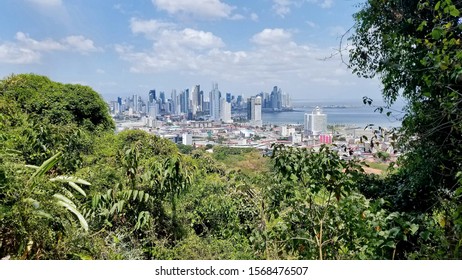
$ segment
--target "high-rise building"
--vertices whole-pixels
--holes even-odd
[[[117,102],[120,109],[122,106],[122,98],[121,97],[117,97]]]
[[[153,89],[149,91],[149,100],[148,98],[149,103],[154,103],[157,98],[156,97],[156,91],[157,90]]]
[[[181,113],[186,113],[184,114],[188,115],[190,111],[190,102],[189,93],[189,89],[185,89],[180,95],[180,99]]]
[[[175,115],[180,115],[181,113],[180,101],[180,97],[177,93],[175,89],[173,89],[171,93],[172,105],[172,113]]]
[[[305,132],[312,136],[319,136],[319,135],[327,132],[327,115],[323,113],[321,109],[317,106],[312,112],[311,114],[306,113],[305,116],[304,124]]]
[[[248,101],[248,118],[250,122],[250,124],[254,126],[261,127],[262,125],[261,110],[262,112],[262,100],[260,96],[255,96],[257,97],[251,97]]]
[[[283,92],[282,95],[282,107],[283,109],[292,108],[292,106],[290,96],[288,93]]]
[[[134,94],[133,97],[133,113],[137,114],[140,111],[139,104],[140,106],[139,101],[138,95]]]
[[[191,111],[194,116],[195,116],[198,110],[199,106],[199,99],[200,89],[200,85],[196,85],[192,90],[192,96]]]
[[[162,90],[159,94],[160,102],[161,104],[165,104],[166,98],[165,99],[165,94]]]
[[[182,136],[182,144],[185,145],[192,145],[193,143],[193,139],[192,134],[187,133],[183,133]]]
[[[148,110],[148,116],[153,117],[151,118],[156,118],[158,112],[157,103],[153,103],[149,105]]]
[[[198,99],[198,110],[199,112],[203,112],[205,111],[204,106],[204,93],[201,89],[199,92]]]
[[[214,83],[212,89],[212,91],[210,93],[210,114],[211,118],[213,121],[217,121],[220,120],[220,105],[221,93],[218,89],[218,84]]]
[[[221,98],[221,109],[220,107],[221,120],[225,123],[229,123],[233,122],[231,116],[231,103],[226,100],[228,99],[224,98]]]
[[[236,104],[238,108],[241,108],[243,106],[244,102],[244,97],[243,99],[242,95],[238,95],[236,100],[237,100]]]
[[[282,90],[276,86],[274,86],[270,96],[271,100],[271,108],[275,111],[280,111],[282,108]]]

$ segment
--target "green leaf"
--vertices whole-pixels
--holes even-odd
[[[422,31],[425,26],[427,26],[427,21],[424,20],[424,22],[423,20],[417,29],[417,31]]]
[[[42,164],[30,178],[28,182],[28,183],[32,181],[35,178],[41,176],[51,169],[58,161],[59,160],[61,156],[61,152],[59,152],[44,162]]]
[[[122,200],[117,203],[117,207],[118,213],[121,213],[123,209],[124,203],[126,201]]]
[[[137,197],[138,193],[138,190],[133,190],[132,195],[133,195],[132,198],[133,202]]]
[[[53,197],[55,197],[57,200],[62,201],[74,207],[75,209],[76,207],[76,205],[69,199],[63,195],[58,193],[56,194],[54,194]]]
[[[438,1],[435,6],[434,9],[435,11],[439,10],[441,3],[441,1]]]
[[[325,177],[328,182],[331,178],[331,175],[329,174],[328,173]]]
[[[84,190],[79,187],[76,183],[72,182],[68,182],[69,185],[75,190],[81,194],[85,197],[86,197],[86,194]]]
[[[413,236],[417,231],[419,229],[419,225],[417,224],[412,224],[410,227],[410,231]]]
[[[393,241],[389,241],[385,243],[381,246],[384,247],[395,248],[396,245],[395,244]]]
[[[118,203],[117,205],[117,203],[113,205],[110,210],[110,214],[113,215],[115,212],[117,208]]]
[[[458,17],[460,15],[460,11],[453,5],[451,6],[450,7],[450,15],[454,17]]]
[[[62,195],[58,194],[55,194],[54,197],[58,200],[57,203],[58,205],[62,206],[68,210],[75,215],[78,219],[82,227],[85,231],[88,231],[88,224],[85,219],[83,215],[77,210],[75,204],[71,201]]]
[[[39,211],[35,211],[34,214],[34,215],[45,218],[49,219],[53,219],[52,215],[51,215],[48,213],[41,210],[37,210]]]
[[[79,184],[88,185],[86,186],[90,186],[92,185],[88,182],[82,179],[76,177],[70,176],[58,176],[49,180],[51,181],[68,182],[73,182]]]
[[[442,30],[437,28],[436,28],[432,30],[431,35],[434,40],[439,40],[441,38],[442,34]]]

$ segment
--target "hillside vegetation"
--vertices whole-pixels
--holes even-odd
[[[428,188],[418,188],[414,179],[428,174],[407,165],[410,157],[401,163],[399,169],[382,176],[365,173],[360,162],[341,160],[337,154],[325,147],[318,152],[275,145],[272,158],[264,157],[256,150],[215,147],[212,154],[198,148],[184,154],[170,141],[136,130],[114,134],[114,125],[100,96],[89,87],[56,83],[43,76],[21,74],[5,78],[0,83],[0,258],[25,259],[415,259],[459,259],[461,241],[459,192],[427,192],[441,187],[440,182],[428,181]]]

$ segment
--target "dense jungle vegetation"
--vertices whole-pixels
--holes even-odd
[[[200,148],[190,149],[141,131],[133,130],[116,134],[105,103],[90,87],[57,83],[45,77],[32,74],[11,75],[0,81],[0,258],[23,259],[459,259],[462,252],[462,169],[461,165],[462,103],[461,1],[429,1],[368,0],[355,15],[356,24],[350,43],[348,65],[354,73],[369,78],[377,76],[383,83],[383,98],[390,107],[399,97],[407,101],[397,144],[403,154],[395,168],[383,176],[364,173],[360,162],[343,160],[326,146],[318,152],[275,145],[272,157],[264,157],[256,150],[214,146],[212,154]],[[388,114],[385,106],[378,110]]]

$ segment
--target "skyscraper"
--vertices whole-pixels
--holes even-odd
[[[199,92],[198,99],[198,111],[201,112],[205,111],[204,106],[204,93],[201,89]]]
[[[156,90],[154,89],[152,90],[150,90],[149,93],[149,103],[154,103],[157,98],[156,97]]]
[[[195,116],[197,111],[198,111],[199,105],[199,99],[200,89],[200,85],[196,85],[192,90],[192,98],[191,111],[194,116]]]
[[[165,104],[166,98],[165,99],[165,94],[162,90],[159,94],[160,102],[161,104]]]
[[[327,132],[327,115],[323,113],[321,109],[317,106],[312,112],[311,114],[306,113],[305,116],[304,125],[305,131],[309,134],[307,135],[316,136]]]
[[[133,97],[133,111],[135,114],[139,113],[140,110],[139,105],[139,100],[138,95],[134,94]]]
[[[221,93],[218,89],[218,84],[214,83],[212,89],[212,91],[210,93],[210,114],[211,118],[213,121],[217,121],[220,120],[220,103]]]
[[[233,122],[231,116],[231,103],[226,100],[228,99],[224,98],[221,98],[221,109],[220,107],[221,120],[226,123],[231,123]]]
[[[181,112],[186,114],[187,115],[189,114],[190,110],[190,106],[189,89],[185,89],[180,95],[180,100]]]
[[[180,98],[175,89],[173,89],[171,93],[172,105],[172,113],[175,115],[180,115],[181,111],[180,104]]]
[[[260,96],[255,96],[257,97],[251,97],[248,101],[248,118],[250,122],[251,125],[261,127],[262,125],[261,111],[262,107],[262,100]]]

